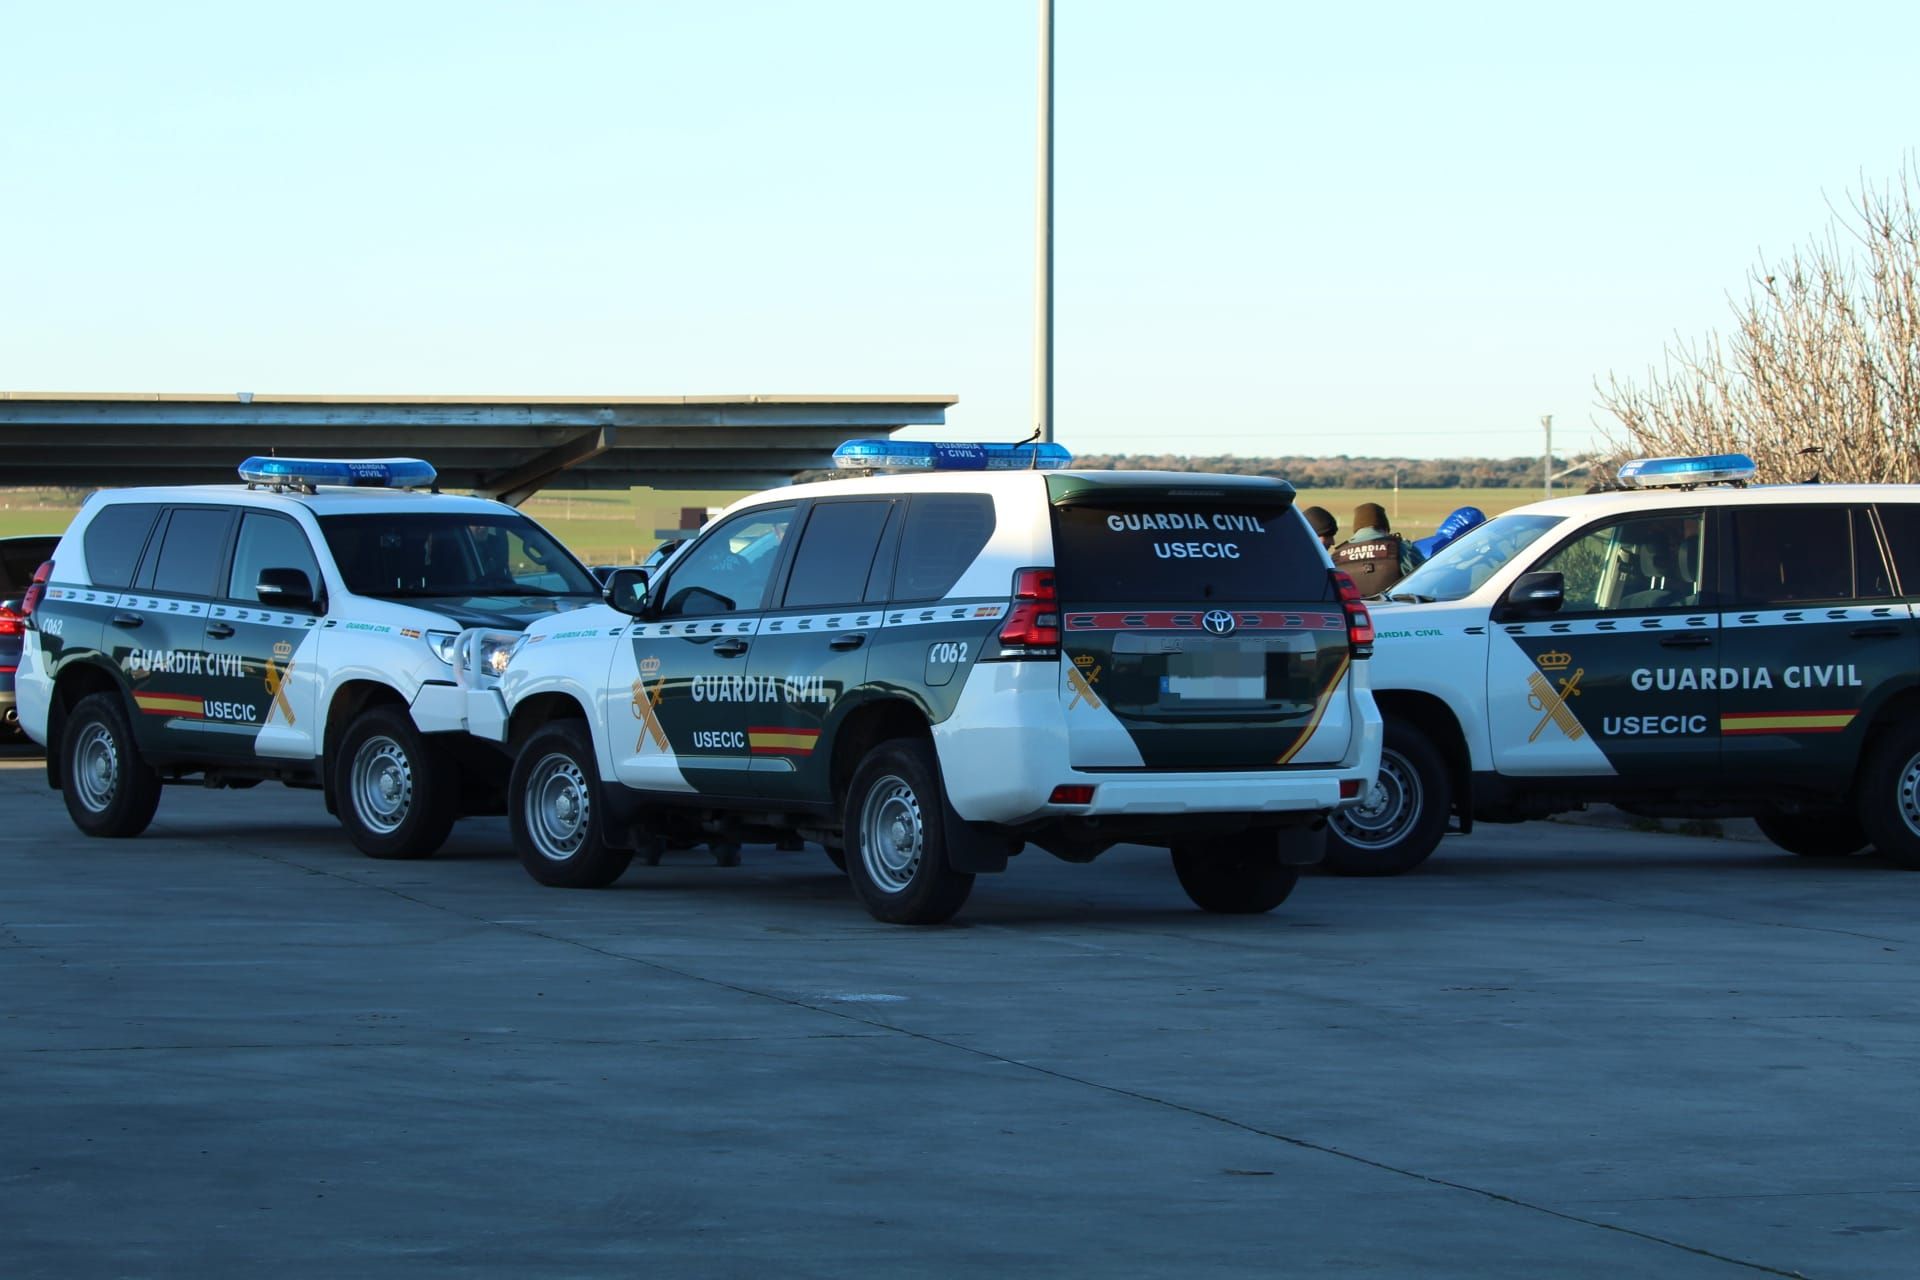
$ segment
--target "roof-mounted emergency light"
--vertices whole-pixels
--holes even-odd
[[[1696,457],[1672,457],[1634,460],[1623,464],[1616,474],[1621,486],[1633,488],[1687,487],[1720,483],[1743,485],[1753,477],[1757,469],[1753,460],[1744,454],[1724,454]]]
[[[1054,470],[1070,466],[1073,455],[1063,446],[1049,442],[1015,444],[893,441],[889,440],[851,440],[834,450],[833,465],[840,469],[929,471]]]
[[[424,460],[407,458],[354,459],[350,460],[265,457],[249,457],[239,468],[240,478],[251,486],[310,491],[321,485],[399,488],[425,488],[433,485],[437,477],[434,467]]]

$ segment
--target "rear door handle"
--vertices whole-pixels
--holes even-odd
[[[713,646],[713,651],[716,655],[724,657],[734,657],[745,653],[748,649],[748,643],[742,640],[734,639],[726,639],[718,642]]]
[[[231,625],[221,622],[209,624],[206,631],[207,636],[214,639],[224,639],[235,635],[235,630]]]
[[[1713,642],[1713,637],[1709,634],[1693,632],[1663,637],[1659,642],[1662,647],[1675,648],[1700,648],[1710,646]]]
[[[838,636],[830,642],[829,647],[834,650],[841,651],[849,651],[859,648],[865,643],[867,636],[863,633],[849,633]]]
[[[114,626],[125,628],[134,628],[142,625],[143,619],[140,615],[131,613],[121,613],[116,615],[110,620]]]
[[[1851,630],[1850,636],[1856,639],[1879,638],[1896,638],[1902,633],[1897,626],[1889,624],[1873,624],[1860,626]]]

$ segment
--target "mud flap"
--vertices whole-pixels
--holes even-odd
[[[958,817],[949,798],[943,806],[943,835],[949,866],[955,871],[970,874],[1005,872],[1008,860],[1008,840],[1005,832],[990,824],[970,822]]]
[[[1321,817],[1308,824],[1283,828],[1276,832],[1280,862],[1292,866],[1308,866],[1320,864],[1324,858],[1328,824],[1325,818]]]

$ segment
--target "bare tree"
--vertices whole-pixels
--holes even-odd
[[[1892,182],[1877,188],[1865,182],[1835,213],[1829,230],[1783,262],[1753,271],[1745,299],[1730,299],[1733,328],[1695,341],[1677,339],[1664,350],[1664,365],[1637,382],[1612,374],[1596,386],[1602,406],[1619,420],[1608,442],[1621,455],[1693,455],[1741,451],[1755,458],[1762,481],[1914,481],[1920,472],[1920,221],[1911,159]]]

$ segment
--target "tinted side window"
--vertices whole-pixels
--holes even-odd
[[[322,587],[318,566],[306,534],[293,519],[249,511],[243,517],[226,594],[231,599],[252,602],[258,599],[256,587],[262,570],[272,568],[293,568],[305,572],[317,599]]]
[[[1699,511],[1675,511],[1628,518],[1589,529],[1536,564],[1534,570],[1562,573],[1565,586],[1563,613],[1586,613],[1698,607],[1703,595],[1703,521]]]
[[[898,602],[943,598],[984,546],[995,529],[995,513],[991,497],[983,494],[924,494],[911,497],[898,554],[892,599]]]
[[[223,563],[227,534],[234,518],[231,510],[196,508],[177,508],[172,511],[163,533],[158,555],[155,559],[150,588],[157,594],[215,595],[217,591],[217,579]]]
[[[1733,595],[1739,603],[1753,605],[1851,599],[1853,592],[1850,512],[1844,507],[1796,507],[1774,506],[1741,509],[1731,512],[1734,549]]]
[[[114,504],[102,508],[89,524],[83,538],[83,547],[92,584],[101,587],[125,587],[130,585],[159,508],[156,504]]]
[[[684,554],[665,585],[666,597],[661,609],[662,616],[702,616],[760,609],[773,573],[781,558],[783,542],[795,509],[790,506],[745,511],[721,525]]]
[[[1877,507],[1902,592],[1907,595],[1920,594],[1920,503],[1886,503]]]
[[[785,607],[831,606],[860,602],[891,505],[882,500],[822,503],[813,508],[796,551],[784,599]]]

